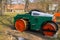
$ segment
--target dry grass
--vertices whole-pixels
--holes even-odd
[[[24,14],[29,12],[5,12],[4,15],[15,16],[18,14]]]

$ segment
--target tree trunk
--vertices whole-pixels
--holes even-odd
[[[5,0],[2,0],[1,3],[1,8],[0,15],[2,16],[5,11]]]
[[[0,15],[2,15],[2,0],[0,2]]]
[[[25,3],[25,12],[29,11],[28,10],[29,0],[26,0]]]

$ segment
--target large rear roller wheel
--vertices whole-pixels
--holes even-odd
[[[56,23],[52,22],[48,22],[44,24],[43,24],[42,28],[42,32],[44,36],[54,36],[58,30],[58,27]]]
[[[26,31],[27,25],[27,21],[23,19],[19,19],[15,22],[15,26],[18,31],[23,32],[25,29]]]

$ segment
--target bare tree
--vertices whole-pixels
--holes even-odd
[[[7,0],[0,0],[0,15],[4,15],[3,14],[5,11],[5,7]]]
[[[7,0],[2,0],[1,3],[1,14],[2,16],[5,11],[5,1]]]
[[[25,0],[25,12],[28,11],[29,0]]]
[[[2,0],[0,0],[0,15],[2,15]]]

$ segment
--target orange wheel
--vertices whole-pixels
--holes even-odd
[[[18,31],[23,32],[25,29],[26,31],[26,21],[24,19],[20,19],[15,22],[15,26]]]
[[[52,23],[45,23],[47,24],[43,25],[42,30],[43,30],[43,34],[46,36],[54,36],[54,35],[57,31],[57,27],[54,23],[50,22]]]

